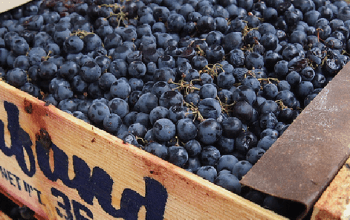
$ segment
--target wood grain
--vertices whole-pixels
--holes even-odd
[[[9,10],[24,4],[29,2],[32,0],[17,0],[15,1],[1,1],[0,4],[0,13],[5,12]]]
[[[11,218],[3,212],[0,210],[0,220],[11,220]]]
[[[350,158],[344,165],[322,195],[314,207],[312,216],[311,220],[319,220],[323,219],[332,220],[346,220],[350,219]]]
[[[143,196],[145,195],[145,186],[144,177],[150,177],[163,185],[168,193],[168,197],[165,208],[164,219],[284,219],[284,218],[218,186],[131,145],[125,144],[119,139],[66,113],[59,110],[53,106],[45,106],[44,102],[40,101],[17,89],[0,81],[0,119],[4,124],[4,132],[6,147],[11,145],[10,133],[8,129],[7,113],[3,106],[5,101],[15,104],[19,110],[19,124],[29,135],[34,144],[40,129],[45,129],[51,137],[52,142],[68,156],[70,178],[75,177],[72,162],[72,157],[78,157],[87,163],[90,168],[99,167],[108,173],[114,181],[112,195],[112,206],[119,209],[121,196],[125,188],[131,189]],[[94,219],[113,219],[101,207],[95,198],[92,205],[86,203],[79,195],[76,189],[67,187],[60,179],[52,181],[47,178],[39,167],[37,157],[35,161],[36,172],[33,177],[28,177],[19,166],[14,156],[9,157],[0,152],[0,166],[6,169],[26,183],[41,192],[42,205],[34,192],[31,196],[23,191],[23,186],[21,191],[9,181],[0,180],[0,188],[11,195],[13,199],[21,202],[33,210],[44,219],[61,219],[58,215],[56,209],[60,200],[52,195],[52,187],[68,196],[70,201],[74,200],[87,207],[93,213]],[[138,219],[145,219],[146,210],[142,207]],[[37,152],[33,144],[32,149],[35,156]],[[52,167],[52,152],[50,153]]]

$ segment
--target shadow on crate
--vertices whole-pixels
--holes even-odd
[[[19,206],[11,200],[4,195],[0,193],[0,211],[1,211],[11,218],[13,219],[20,220],[36,220],[36,218],[34,216],[33,218],[34,212],[27,207],[25,206],[21,207]]]

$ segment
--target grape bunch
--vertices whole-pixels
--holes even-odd
[[[0,15],[0,79],[86,122],[105,130],[131,144],[200,176],[205,179],[268,208],[281,210],[275,198],[263,196],[255,191],[243,191],[239,181],[263,155],[321,90],[344,66],[349,60],[350,44],[349,36],[350,24],[350,6],[344,0],[293,0],[130,0],[36,0]]]

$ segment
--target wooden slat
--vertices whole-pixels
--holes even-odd
[[[7,180],[0,174],[0,187],[14,198],[30,208],[45,219],[60,219],[57,209],[62,213],[66,213],[62,207],[64,202],[63,198],[67,198],[67,204],[71,206],[70,211],[74,217],[74,208],[85,207],[92,212],[94,219],[111,219],[112,215],[103,209],[96,198],[91,201],[82,198],[77,189],[85,189],[83,196],[88,197],[95,191],[87,187],[89,181],[78,181],[78,185],[66,186],[60,178],[55,181],[49,180],[40,166],[44,157],[36,155],[44,148],[35,142],[41,129],[47,131],[54,145],[43,145],[52,149],[60,150],[68,159],[68,174],[70,179],[75,178],[74,168],[82,168],[72,163],[83,162],[88,166],[88,178],[92,170],[104,173],[112,179],[112,206],[116,210],[120,209],[122,194],[127,192],[126,187],[132,190],[133,194],[139,196],[139,200],[134,199],[138,196],[124,197],[143,204],[140,199],[145,196],[149,199],[148,208],[142,207],[140,212],[127,210],[126,213],[138,213],[140,219],[145,219],[146,213],[150,214],[155,207],[151,207],[151,204],[161,204],[157,193],[162,192],[161,187],[165,188],[167,196],[163,219],[284,219],[277,215],[197,176],[173,165],[131,145],[125,144],[119,139],[70,115],[59,110],[53,106],[45,106],[45,103],[29,96],[29,95],[10,86],[0,81],[0,119],[4,125],[4,130],[2,134],[0,125],[0,140],[5,135],[6,148],[14,149],[15,155],[8,156],[0,149],[0,161],[1,171],[11,177]],[[14,109],[8,108],[13,104],[19,111],[19,125],[29,136],[33,144],[29,147],[33,152],[35,163],[35,171],[31,177],[26,174],[19,165],[17,158],[21,159],[20,149],[24,142],[16,142],[19,146],[11,145],[11,138],[16,136],[15,131],[9,132],[16,123],[13,117],[8,120],[8,115],[13,115]],[[54,160],[57,156],[51,149],[49,153],[51,170],[62,170],[63,164],[54,165]],[[148,198],[146,194],[145,183],[147,177],[150,178],[148,195],[151,195],[151,188],[155,186],[155,198]],[[101,201],[105,202],[104,207],[108,206],[108,184],[101,186],[101,192],[107,194]],[[29,155],[25,150],[26,166],[30,168]],[[17,134],[18,140],[26,138],[24,132]],[[66,161],[63,157],[57,161]],[[161,207],[156,207],[161,209],[156,213],[162,213]],[[14,127],[19,131],[20,127]],[[84,211],[79,211],[85,215]],[[39,196],[42,203],[39,202]]]
[[[22,5],[31,1],[32,0],[17,0],[15,1],[1,1],[0,4],[0,13],[5,12],[18,6]]]
[[[350,158],[349,158],[332,182],[327,188],[318,201],[318,202],[315,204],[311,220],[319,220],[323,219],[332,220],[350,220]]]
[[[12,220],[10,217],[0,210],[0,220]]]

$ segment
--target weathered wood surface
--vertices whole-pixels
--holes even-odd
[[[350,220],[350,158],[347,161],[329,186],[327,188],[318,201],[315,205],[313,211],[312,220],[319,220],[323,219],[332,220]]]
[[[111,219],[115,217],[123,217],[127,219],[132,219],[137,216],[141,219],[195,219],[284,219],[279,216],[224,189],[133,146],[124,143],[119,139],[66,113],[61,111],[53,106],[45,106],[44,102],[40,101],[17,89],[0,81],[0,188],[11,196],[13,200],[21,202],[33,210],[40,217],[44,219],[62,219],[69,216],[75,219],[81,215],[88,219]]]
[[[0,210],[0,220],[11,220],[11,218]]]
[[[32,0],[17,0],[15,1],[4,1],[0,2],[0,13],[5,12],[18,6],[22,5],[31,1]]]

